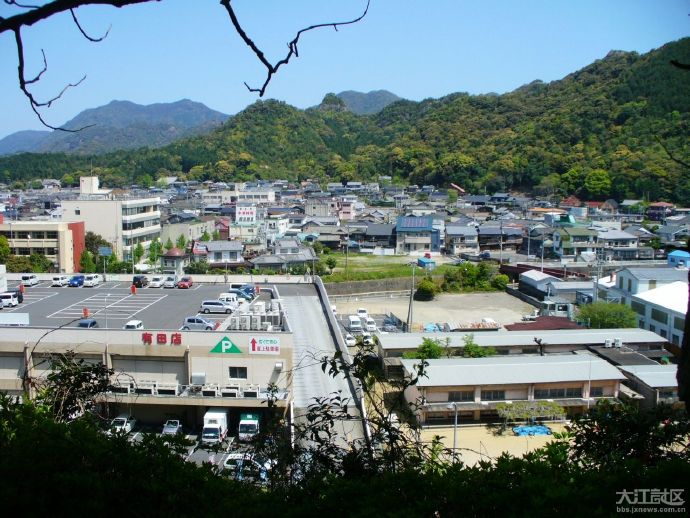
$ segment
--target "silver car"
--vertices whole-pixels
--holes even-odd
[[[233,310],[233,306],[225,301],[217,300],[203,300],[200,307],[200,312],[207,314],[210,313],[221,313],[230,314]]]
[[[213,330],[215,327],[215,323],[209,320],[202,317],[196,316],[190,316],[185,318],[182,325],[181,330]]]

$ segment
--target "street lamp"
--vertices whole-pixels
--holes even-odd
[[[447,406],[448,410],[454,409],[454,423],[453,446],[453,462],[456,462],[457,458],[456,459],[457,453],[457,435],[458,417],[458,413],[457,402],[450,402]]]
[[[416,263],[412,262],[410,264],[412,267],[412,281],[410,293],[408,313],[407,322],[407,332],[410,333],[413,331],[411,330],[413,323],[413,300],[415,285],[415,281]]]

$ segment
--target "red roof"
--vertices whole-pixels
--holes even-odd
[[[587,201],[589,202],[585,202],[585,205],[590,208],[597,208],[601,207],[604,203],[605,202],[597,201]]]
[[[183,257],[186,255],[184,251],[176,247],[174,247],[162,255],[165,257]]]
[[[666,202],[657,202],[650,204],[650,207],[674,207],[674,204]]]
[[[511,324],[503,326],[509,331],[530,330],[550,330],[573,329],[582,329],[579,325],[565,317],[543,316],[538,316],[536,321]]]
[[[560,206],[572,207],[577,207],[581,206],[581,200],[577,197],[573,195],[564,199],[560,204]]]

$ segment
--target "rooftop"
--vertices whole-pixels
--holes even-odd
[[[675,312],[685,314],[688,307],[688,282],[677,281],[669,284],[634,295],[633,298],[665,308]]]
[[[678,385],[676,377],[677,365],[660,365],[662,364],[650,365],[644,364],[642,365],[629,365],[620,367],[620,369],[631,374],[645,384],[652,388],[675,387]]]
[[[418,379],[417,386],[424,387],[466,385],[486,385],[563,382],[580,382],[586,380],[620,380],[626,378],[618,369],[607,362],[590,353],[541,356],[524,355],[498,356],[479,358],[449,358],[425,361],[429,364],[425,369],[426,376]],[[406,372],[415,373],[415,364],[419,364],[420,360],[404,360],[400,361]]]
[[[629,272],[634,277],[639,280],[676,281],[687,281],[688,277],[688,270],[684,269],[679,269],[671,267],[651,268],[640,267],[642,268],[626,268],[618,273]]]

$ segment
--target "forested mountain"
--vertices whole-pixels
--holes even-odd
[[[362,115],[368,115],[377,113],[387,106],[402,99],[398,96],[386,90],[377,90],[366,93],[351,91],[343,91],[337,95],[345,104],[348,109],[354,113]]]
[[[20,151],[47,152],[62,152],[82,154],[95,154],[124,149],[134,149],[146,146],[159,147],[184,137],[209,132],[226,120],[228,116],[208,108],[203,104],[184,99],[173,103],[159,103],[144,106],[127,101],[113,101],[104,106],[83,111],[62,126],[67,129],[86,128],[81,131],[74,133],[56,131],[48,132],[18,132],[0,140],[0,154],[12,153]]]
[[[643,197],[690,203],[690,170],[678,162],[690,163],[690,72],[671,66],[671,59],[690,64],[690,37],[642,55],[616,51],[561,80],[548,83],[536,81],[503,95],[473,95],[459,93],[420,102],[399,100],[373,115],[357,115],[343,108],[344,101],[330,93],[319,106],[303,111],[277,101],[258,101],[208,135],[182,140],[160,149],[147,149],[81,158],[62,155],[19,155],[0,159],[0,179],[7,181],[74,175],[92,162],[105,185],[149,182],[161,175],[173,174],[191,179],[311,178],[328,179],[367,179],[390,173],[396,181],[443,186],[453,182],[471,190],[534,190],[541,193],[576,194],[589,199]]]

